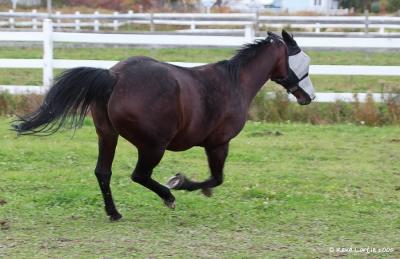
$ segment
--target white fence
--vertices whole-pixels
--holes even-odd
[[[15,12],[11,10],[8,12],[0,12],[0,26],[12,28],[20,27],[25,28],[30,27],[35,30],[42,25],[42,20],[49,17],[55,21],[55,27],[59,29],[71,28],[78,31],[84,28],[98,31],[102,28],[112,28],[116,31],[126,24],[149,24],[149,30],[154,31],[157,24],[170,25],[184,25],[189,26],[191,31],[196,31],[197,26],[211,26],[215,27],[226,26],[243,26],[251,25],[257,28],[264,27],[278,27],[280,28],[290,26],[291,29],[311,29],[318,33],[325,29],[360,29],[367,33],[373,30],[378,30],[380,34],[385,34],[388,29],[400,30],[400,17],[378,16],[369,16],[367,12],[364,16],[271,16],[259,15],[256,13],[215,13],[211,14],[201,13],[134,13],[132,10],[127,13],[121,13],[115,12],[111,14],[102,14],[98,12],[91,14],[82,14],[78,11],[73,14],[64,14],[57,12],[50,15],[46,13],[38,13],[35,9],[30,12]]]
[[[118,61],[84,60],[61,60],[53,59],[53,42],[98,43],[156,45],[176,45],[180,46],[185,45],[194,46],[240,46],[245,43],[251,42],[254,39],[252,34],[248,32],[242,37],[176,35],[154,35],[132,34],[106,34],[84,33],[67,33],[53,32],[52,27],[52,22],[46,18],[44,21],[43,32],[0,32],[0,41],[22,41],[35,42],[42,41],[44,50],[43,59],[0,59],[0,68],[43,68],[43,87],[33,86],[0,86],[0,90],[6,90],[13,94],[17,94],[29,92],[42,93],[51,85],[53,78],[53,68],[65,69],[80,66],[88,66],[108,68],[114,65]],[[310,74],[315,75],[364,75],[387,76],[396,76],[400,75],[400,66],[373,66],[313,65],[310,69]],[[317,93],[317,101],[324,102],[332,102],[338,99],[345,101],[353,101],[353,93]],[[384,43],[386,48],[390,42],[392,48],[400,48],[400,39],[389,39]],[[301,46],[317,45],[306,38],[296,38]],[[379,102],[386,96],[378,93],[371,94],[375,101]],[[202,63],[173,63],[177,65],[189,67],[200,65]],[[354,38],[352,44],[348,38],[338,38],[336,44],[343,40],[342,45],[346,42],[354,47]],[[378,47],[379,43],[377,38],[372,38],[369,47]],[[365,98],[366,94],[359,94],[359,98],[362,102]],[[330,38],[330,43],[336,40]]]

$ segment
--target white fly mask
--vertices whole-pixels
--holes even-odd
[[[307,93],[311,100],[315,99],[315,93],[313,85],[309,76],[309,70],[310,60],[309,56],[302,51],[297,54],[290,56],[289,57],[289,68],[293,71],[294,75],[298,81],[298,82],[297,86],[301,88],[305,93]]]
[[[304,53],[297,44],[293,37],[284,30],[282,32],[282,38],[287,47],[288,53],[288,73],[286,78],[280,79],[272,79],[276,82],[281,85],[290,93],[296,96],[300,104],[309,104],[315,97],[314,88],[309,76],[309,72],[310,60],[309,56]],[[299,101],[298,95],[301,91],[303,98]],[[269,36],[274,35],[273,33],[269,33]]]

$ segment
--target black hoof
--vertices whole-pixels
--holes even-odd
[[[121,219],[122,217],[122,215],[118,213],[110,215],[109,216],[110,221],[117,221]]]
[[[175,201],[175,197],[173,200],[164,200],[164,204],[169,208],[173,210],[175,210],[176,205]]]
[[[205,188],[201,189],[202,194],[206,196],[207,197],[211,197],[213,195],[212,188]]]
[[[179,173],[169,179],[166,185],[169,189],[173,189],[178,190],[182,189],[183,186],[186,180],[186,177],[182,174]]]

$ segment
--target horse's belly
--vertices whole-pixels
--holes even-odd
[[[184,135],[178,134],[178,135],[174,137],[168,145],[166,150],[177,151],[182,151],[187,150],[193,147],[194,146],[198,146],[202,144],[203,140],[203,138],[199,138],[199,136],[197,135]]]

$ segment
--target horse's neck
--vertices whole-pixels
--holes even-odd
[[[256,95],[260,90],[265,83],[270,79],[272,71],[274,67],[277,60],[277,55],[265,53],[269,51],[267,50],[262,51],[265,52],[255,56],[251,61],[250,61],[245,65],[241,67],[240,72],[240,87],[242,88],[246,105],[248,107]]]

